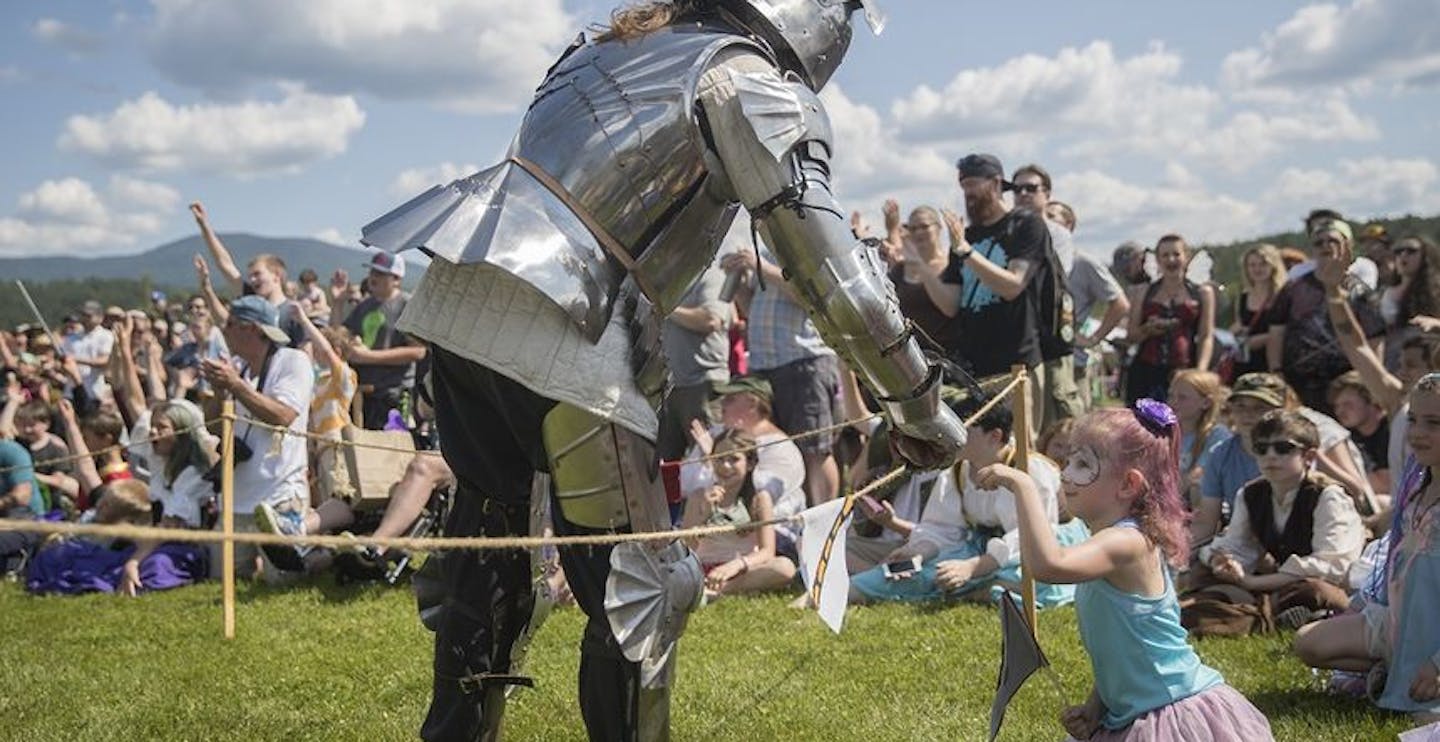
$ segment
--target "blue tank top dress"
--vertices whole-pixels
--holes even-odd
[[[1165,585],[1163,594],[1152,598],[1122,591],[1101,578],[1077,585],[1076,602],[1081,639],[1091,659],[1096,691],[1108,710],[1101,724],[1108,729],[1122,729],[1145,713],[1189,697],[1224,683],[1218,672],[1203,664],[1187,641],[1187,633],[1180,623],[1180,608],[1168,570],[1164,569]],[[1114,526],[1136,528],[1135,521],[1126,518]]]

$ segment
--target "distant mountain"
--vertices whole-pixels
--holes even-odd
[[[154,286],[191,287],[197,283],[191,257],[198,252],[208,258],[209,253],[199,234],[162,245],[140,254],[108,257],[53,257],[0,259],[0,277],[38,283],[63,279],[110,278],[148,279]],[[242,271],[249,260],[259,253],[273,253],[285,261],[292,281],[305,268],[314,269],[324,286],[335,269],[344,268],[353,280],[359,280],[365,273],[364,266],[369,250],[339,246],[309,238],[274,238],[241,233],[220,235]],[[408,268],[405,284],[413,287],[424,270],[417,262],[420,256],[407,254]],[[217,287],[223,288],[223,280],[217,280]]]

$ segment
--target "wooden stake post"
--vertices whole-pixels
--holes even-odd
[[[1012,365],[1012,373],[1018,377],[1019,381],[1013,393],[1013,430],[1015,441],[1014,467],[1029,474],[1029,457],[1032,444],[1030,382],[1028,369],[1022,364]],[[1030,626],[1033,635],[1036,631],[1036,591],[1034,578],[1028,569],[1024,569],[1022,565],[1021,591],[1025,617]]]
[[[234,514],[233,510],[235,447],[234,437],[235,405],[233,398],[227,398],[223,401],[221,432],[221,511],[222,533],[226,538],[221,547],[222,565],[223,638],[232,640],[235,636],[235,543],[231,538],[234,533]]]

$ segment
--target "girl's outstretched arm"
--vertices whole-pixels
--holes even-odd
[[[976,476],[977,485],[986,488],[1004,487],[1013,493],[1018,511],[1022,565],[1037,580],[1057,584],[1072,584],[1106,577],[1122,567],[1134,563],[1150,548],[1144,536],[1132,529],[1104,529],[1077,545],[1063,548],[1057,540],[1034,481],[1024,472],[1005,465],[995,464],[981,469]]]

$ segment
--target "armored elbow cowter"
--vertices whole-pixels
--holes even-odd
[[[841,354],[880,400],[901,439],[911,439],[901,450],[913,464],[938,467],[950,463],[964,440],[965,430],[951,410],[940,403],[941,374],[925,357],[910,331],[876,253],[854,238],[830,190],[830,128],[818,97],[805,86],[773,75],[740,73],[733,75],[734,100],[724,107],[740,114],[739,131],[715,124],[737,124],[734,116],[711,122],[719,155],[731,184],[784,269],[789,287],[811,311],[813,321],[828,343]]]

